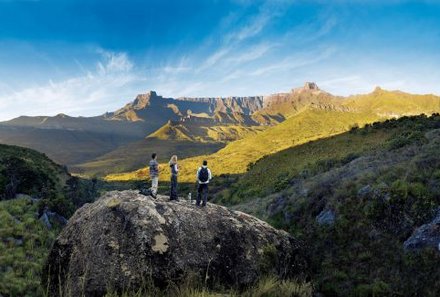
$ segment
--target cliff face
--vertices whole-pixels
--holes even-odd
[[[299,252],[300,244],[285,232],[274,229],[264,222],[246,214],[211,204],[204,208],[199,208],[187,201],[169,202],[167,197],[160,197],[156,200],[140,195],[133,191],[109,192],[96,202],[84,206],[76,212],[55,242],[47,262],[43,278],[49,291],[49,296],[59,296],[61,290],[65,295],[68,291],[73,296],[103,296],[109,290],[121,291],[126,290],[135,290],[151,279],[156,285],[164,286],[171,282],[177,282],[188,274],[196,274],[202,279],[208,276],[208,283],[230,287],[243,287],[254,283],[263,273],[273,273],[283,277],[300,274],[305,268]]]
[[[261,113],[274,114],[291,115],[309,106],[319,109],[339,111],[350,111],[348,108],[341,105],[342,101],[341,98],[321,90],[315,83],[307,82],[303,87],[295,88],[288,93],[279,93],[270,95],[264,97],[264,107]]]

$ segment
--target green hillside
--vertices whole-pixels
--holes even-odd
[[[364,152],[372,150],[379,149],[392,135],[391,131],[379,130],[373,132],[375,133],[359,133],[347,132],[338,135],[309,142],[303,145],[295,146],[260,159],[249,166],[249,171],[240,177],[239,182],[229,191],[235,198],[240,200],[246,197],[252,197],[266,195],[275,192],[288,185],[290,179],[307,173],[311,165],[320,160],[349,161]],[[326,163],[322,163],[315,166],[326,166]],[[355,128],[351,131],[356,131]]]
[[[429,117],[424,116],[406,117],[373,124],[361,129],[355,128],[349,132],[329,138],[315,141],[274,154],[260,160],[230,189],[217,197],[216,202],[232,205],[239,210],[256,215],[277,227],[284,228],[305,242],[311,263],[311,274],[317,291],[329,296],[437,296],[440,291],[439,278],[440,256],[436,247],[410,252],[404,250],[404,243],[416,228],[431,221],[440,208],[440,114]],[[328,223],[318,223],[319,219],[327,216]]]
[[[181,169],[180,180],[186,182],[194,182],[194,171],[204,158],[208,160],[215,175],[230,174],[243,174],[256,161],[263,157],[291,147],[300,145],[310,141],[346,132],[353,126],[361,126],[375,121],[398,117],[408,114],[431,114],[435,112],[440,112],[440,97],[431,95],[414,95],[401,92],[378,89],[369,94],[345,98],[336,97],[321,91],[304,87],[285,94],[274,95],[270,98],[265,109],[256,113],[255,116],[262,116],[266,114],[278,115],[287,118],[282,122],[266,129],[256,134],[251,134],[239,140],[229,143],[222,149],[210,155],[203,155],[185,159],[180,162]],[[111,174],[106,176],[106,180],[134,180],[146,178],[146,169],[141,169],[134,172]],[[168,179],[167,173],[163,175],[163,179]]]
[[[154,139],[174,141],[189,141],[205,143],[209,143],[222,142],[226,143],[244,138],[249,135],[253,135],[267,128],[268,126],[248,125],[237,123],[226,123],[216,122],[209,119],[205,123],[201,122],[169,122],[153,133],[148,136],[147,139]]]
[[[377,120],[376,116],[364,113],[353,113],[321,110],[313,108],[310,108],[302,112],[273,127],[271,127],[261,132],[243,139],[229,143],[226,147],[211,155],[204,155],[185,159],[180,162],[180,180],[190,182],[194,181],[194,171],[201,163],[203,159],[209,160],[210,167],[216,175],[227,174],[240,174],[246,172],[249,164],[255,162],[263,156],[274,153],[292,146],[299,145],[309,141],[341,133],[350,129],[350,127],[356,124],[360,125]],[[106,177],[107,180],[121,180],[144,179],[146,174],[145,169],[131,173],[113,174]],[[169,179],[165,174],[164,178]]]
[[[0,296],[44,296],[44,289],[40,287],[41,270],[49,249],[65,218],[69,218],[77,208],[85,203],[93,201],[97,195],[96,181],[90,180],[84,180],[71,176],[64,167],[57,164],[43,154],[33,150],[16,146],[0,145],[0,286]],[[46,223],[42,222],[47,219]]]
[[[69,174],[66,168],[57,164],[51,160],[45,155],[33,150],[16,146],[0,145],[0,200],[14,199],[17,194],[24,194],[29,195],[38,200],[38,206],[41,211],[46,207],[55,212],[68,218],[75,209],[86,202],[93,200],[96,195],[95,181],[86,180],[82,180]]]
[[[440,111],[440,97],[433,95],[419,95],[396,91],[390,91],[384,90],[378,87],[370,94],[351,96],[344,100],[343,105],[352,108],[364,111],[374,112],[379,115],[396,117],[405,115],[430,114],[435,113]]]

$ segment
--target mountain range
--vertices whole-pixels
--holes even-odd
[[[118,110],[93,117],[72,117],[62,114],[51,117],[47,116],[28,117],[24,116],[0,123],[0,143],[18,145],[35,149],[44,153],[57,162],[67,165],[74,173],[99,176],[141,169],[152,151],[160,152],[160,160],[165,161],[171,154],[178,153],[180,158],[186,158],[188,174],[193,162],[198,162],[207,156],[217,164],[219,173],[237,173],[244,172],[249,164],[268,154],[315,139],[347,131],[352,125],[362,125],[383,119],[424,113],[429,114],[440,111],[440,97],[432,95],[416,95],[395,91],[388,91],[378,88],[368,94],[345,97],[335,96],[320,89],[316,83],[308,82],[303,87],[295,88],[286,93],[279,93],[266,96],[231,97],[164,98],[153,91],[138,95],[134,100]],[[109,176],[110,179],[125,179],[134,177],[130,175]]]

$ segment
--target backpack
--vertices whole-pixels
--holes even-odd
[[[198,178],[200,182],[201,182],[205,183],[209,181],[209,175],[208,168],[202,167],[199,172]]]

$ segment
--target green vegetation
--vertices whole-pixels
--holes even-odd
[[[437,250],[428,248],[418,252],[404,252],[403,243],[417,227],[432,220],[440,204],[440,114],[429,117],[424,116],[406,117],[373,124],[360,129],[355,127],[347,133],[289,149],[267,157],[254,164],[231,190],[222,194],[217,200],[227,204],[236,204],[234,208],[259,216],[279,228],[284,228],[300,239],[304,241],[311,267],[311,277],[317,290],[327,296],[437,296],[440,291],[439,277],[440,256]],[[335,223],[318,223],[317,217],[325,211],[334,213]],[[285,177],[279,179],[277,171]]]
[[[43,296],[44,290],[40,287],[41,273],[43,265],[53,241],[60,228],[56,225],[49,231],[44,224],[38,220],[38,205],[29,197],[21,197],[23,198],[5,201],[0,201],[0,267],[0,295],[5,296]]]
[[[60,215],[68,218],[79,207],[84,203],[93,201],[97,194],[97,180],[84,180],[71,176],[64,167],[58,165],[49,159],[45,155],[29,149],[14,146],[0,145],[0,264],[0,296],[43,296],[44,290],[40,287],[41,273],[42,267],[52,244],[61,227],[57,221],[47,218],[51,226],[50,230],[38,217],[45,215],[47,211],[56,212],[55,216]]]
[[[205,122],[193,122],[189,121],[181,122],[169,122],[153,133],[149,135],[147,139],[156,139],[172,141],[189,141],[205,143],[210,142],[228,142],[244,138],[249,135],[253,135],[267,128],[267,126],[250,125],[238,124],[234,123],[226,124],[217,123],[209,119]]]
[[[145,290],[141,290],[137,292],[129,292],[121,294],[111,293],[108,294],[104,297],[143,297],[147,296],[170,297],[216,297],[220,296],[241,297],[312,297],[313,289],[310,283],[304,283],[293,280],[279,280],[273,277],[266,277],[252,287],[245,290],[246,291],[224,290],[210,290],[203,287],[202,282],[186,281],[178,285],[170,285],[167,289],[163,290],[157,289],[153,286],[149,286]]]
[[[384,116],[393,116],[416,115],[424,113],[429,114],[440,112],[440,101],[438,96],[432,95],[420,95],[410,94],[398,91],[387,91],[377,87],[376,90],[369,94],[351,96],[347,98],[343,104],[348,107],[371,112]]]
[[[93,201],[97,195],[96,180],[82,180],[76,177],[71,177],[66,168],[55,163],[43,154],[32,150],[15,146],[0,145],[0,200],[14,199],[17,194],[26,194],[31,196],[39,201],[38,203],[40,211],[46,207],[55,212],[66,217],[72,215],[75,209],[87,202]]]
[[[327,138],[313,141],[284,150],[276,154],[264,157],[255,162],[250,164],[246,173],[239,178],[238,182],[230,187],[225,194],[226,200],[222,200],[223,203],[230,203],[234,204],[258,196],[262,196],[281,191],[290,185],[290,181],[296,177],[300,177],[311,173],[341,164],[347,163],[358,156],[363,152],[380,148],[383,144],[391,135],[385,131],[375,131],[364,136],[360,133],[345,133]]]

